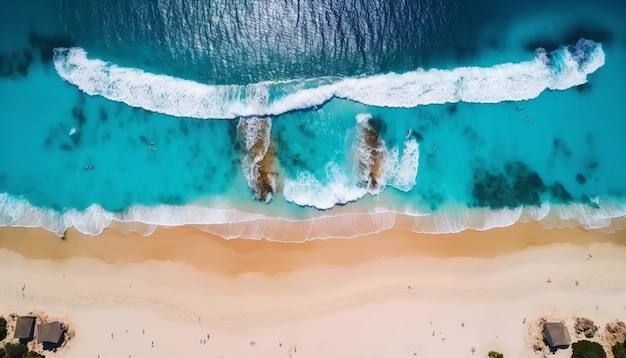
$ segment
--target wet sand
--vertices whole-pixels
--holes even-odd
[[[182,262],[199,270],[224,274],[251,272],[271,274],[301,268],[331,265],[340,266],[356,265],[386,257],[491,257],[522,250],[528,247],[562,243],[583,246],[600,243],[613,243],[617,245],[626,245],[626,230],[609,233],[585,230],[579,227],[546,230],[535,221],[481,232],[469,230],[454,234],[418,234],[404,230],[394,229],[357,238],[314,240],[301,243],[286,243],[261,240],[238,239],[226,240],[190,226],[171,228],[160,227],[151,235],[125,234],[113,229],[107,229],[98,237],[84,235],[70,228],[64,241],[51,233],[41,229],[17,228],[0,228],[0,246],[30,259],[66,259],[74,257],[95,258],[108,263],[126,262],[131,263],[153,260]]]

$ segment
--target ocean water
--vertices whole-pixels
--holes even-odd
[[[95,236],[108,226],[149,234],[155,227],[191,224],[224,237],[297,241],[333,237],[352,237],[396,226],[418,232],[437,233],[508,226],[518,221],[538,220],[546,226],[581,225],[590,229],[616,230],[615,219],[626,217],[626,105],[622,84],[626,83],[626,25],[622,18],[626,4],[610,0],[507,3],[495,1],[211,1],[127,1],[41,0],[28,2],[5,0],[0,3],[0,226],[42,227],[61,236],[70,227]]]

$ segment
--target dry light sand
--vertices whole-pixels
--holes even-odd
[[[574,316],[583,316],[594,320],[602,332],[607,322],[626,319],[626,230],[609,234],[575,228],[545,230],[535,222],[502,229],[446,235],[421,235],[396,229],[355,239],[320,240],[299,244],[244,240],[223,240],[190,227],[160,228],[151,236],[127,235],[110,229],[97,237],[88,237],[71,230],[64,241],[40,229],[0,228],[0,314],[40,312],[67,320],[77,334],[64,348],[46,356],[69,357],[326,357],[485,357],[489,349],[503,352],[505,357],[533,357],[531,332],[533,323],[544,316],[570,323]],[[572,351],[561,351],[555,357],[568,357]]]

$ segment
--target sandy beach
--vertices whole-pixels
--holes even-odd
[[[501,351],[505,357],[533,357],[531,332],[534,324],[541,316],[571,322],[575,316],[593,319],[603,333],[605,325],[615,319],[626,320],[626,232],[604,233],[574,228],[546,230],[536,223],[527,223],[501,229],[445,235],[421,235],[401,230],[391,230],[378,234],[351,239],[317,240],[300,244],[245,240],[224,240],[191,227],[161,228],[148,237],[107,230],[99,237],[89,237],[70,230],[64,240],[40,229],[0,228],[0,260],[4,273],[0,289],[0,314],[40,312],[69,321],[77,336],[51,357],[169,357],[174,356],[237,357],[485,357],[489,350]],[[565,350],[555,356],[568,356]]]

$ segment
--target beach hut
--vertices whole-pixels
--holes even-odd
[[[52,347],[60,345],[62,341],[64,330],[61,323],[55,320],[54,322],[43,324],[37,326],[37,343],[41,343],[45,346],[49,346]]]
[[[19,316],[16,322],[16,326],[14,334],[14,338],[18,339],[22,341],[30,341],[33,337],[34,330],[36,318],[32,316]]]
[[[568,331],[564,324],[559,322],[546,322],[543,327],[543,337],[546,343],[552,352],[558,349],[564,349],[568,348],[571,342],[570,336]]]

